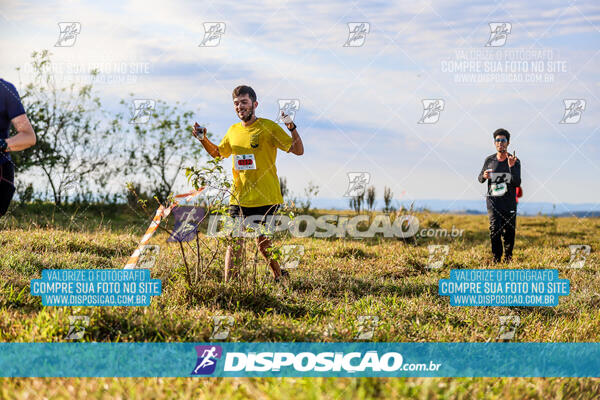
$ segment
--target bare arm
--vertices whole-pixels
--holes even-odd
[[[301,138],[298,133],[296,128],[295,127],[291,133],[293,142],[288,152],[290,152],[297,155],[303,155],[304,151],[303,143]]]
[[[217,145],[213,143],[206,137],[207,129],[202,127],[195,122],[194,128],[192,132],[193,136],[197,138],[206,150],[213,158],[220,157],[220,154]]]
[[[19,151],[24,150],[36,144],[36,136],[34,131],[26,114],[22,114],[12,119],[11,121],[17,132],[17,134],[11,137],[6,139],[7,146],[7,151]]]
[[[292,136],[292,144],[289,149],[288,152],[298,155],[303,155],[304,151],[303,143],[301,137],[300,137],[295,124],[289,116],[285,115],[283,111],[281,111],[281,116],[285,124],[290,131]]]

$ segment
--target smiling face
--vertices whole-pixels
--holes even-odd
[[[507,151],[508,143],[509,143],[505,135],[497,135],[494,139],[495,144],[497,152],[501,153],[505,153]]]
[[[252,102],[252,100],[248,94],[242,94],[233,98],[234,109],[237,115],[242,121],[247,122],[253,118],[255,109],[258,105],[257,101]]]

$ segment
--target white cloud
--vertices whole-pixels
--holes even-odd
[[[596,88],[597,56],[584,66],[597,49],[597,41],[591,42],[588,35],[598,33],[599,7],[591,1],[564,8],[559,2],[537,5],[518,3],[463,5],[457,2],[352,4],[345,2],[264,2],[260,7],[246,2],[145,2],[135,1],[109,3],[5,3],[2,13],[2,53],[11,55],[0,60],[6,79],[16,79],[15,67],[27,64],[30,52],[49,47],[56,61],[85,65],[92,63],[148,63],[151,75],[140,75],[135,83],[97,85],[106,103],[113,103],[131,93],[173,101],[186,101],[190,108],[197,110],[197,119],[218,133],[224,133],[229,124],[236,122],[230,103],[231,88],[244,82],[254,85],[259,95],[261,116],[273,118],[277,98],[300,98],[300,130],[308,146],[301,162],[286,154],[280,160],[280,174],[290,177],[291,189],[299,192],[310,179],[326,181],[322,174],[296,170],[297,162],[312,170],[338,171],[345,159],[359,151],[359,166],[372,169],[376,183],[392,185],[389,178],[398,176],[403,183],[393,191],[407,190],[416,197],[434,197],[437,189],[470,199],[477,195],[473,190],[465,190],[463,178],[477,173],[481,161],[492,149],[487,136],[500,125],[517,132],[520,152],[532,168],[573,149],[551,134],[555,130],[533,110],[548,106],[543,115],[552,123],[560,119],[561,99],[577,95],[591,99],[581,124],[572,129],[588,130],[598,125],[598,100],[585,88]],[[538,46],[534,39],[557,44],[554,48],[569,65],[569,73],[558,75],[553,85],[509,84],[463,85],[454,83],[452,74],[440,72],[440,61],[453,57],[455,48],[482,48],[489,35],[488,22],[497,20],[514,23],[506,48]],[[588,190],[583,183],[594,179],[589,167],[581,169],[582,157],[575,157],[556,174],[558,182],[579,181],[581,188],[557,194],[565,201],[597,199],[600,189]],[[422,110],[421,99],[443,97],[447,105],[438,124],[430,127],[416,126]],[[74,48],[53,48],[58,32],[57,21],[80,21],[83,29]],[[347,22],[369,21],[371,29],[362,48],[342,48],[348,34]],[[198,48],[204,33],[202,22],[226,22],[226,32],[217,48]],[[598,137],[592,137],[584,149],[588,163],[599,164],[598,154],[587,151],[598,147]],[[327,183],[330,197],[344,189],[345,170],[335,175],[335,184]],[[560,41],[562,35],[583,35],[576,49]],[[436,147],[417,170],[405,175],[432,147]],[[362,150],[354,147],[374,134],[378,135]],[[433,184],[440,174],[448,174],[440,185]],[[547,200],[541,190],[534,201]],[[575,83],[569,80],[583,67]],[[458,173],[448,170],[448,164],[455,165]]]

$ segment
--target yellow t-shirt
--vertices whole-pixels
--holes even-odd
[[[292,138],[279,125],[269,119],[259,118],[249,127],[244,127],[241,122],[231,126],[218,146],[220,156],[226,158],[233,154],[232,166],[234,186],[229,204],[247,207],[256,207],[283,203],[275,162],[278,148],[286,152],[291,148]],[[245,169],[253,166],[256,169]]]

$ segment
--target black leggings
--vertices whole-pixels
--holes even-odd
[[[492,251],[494,257],[494,261],[500,262],[504,250],[506,261],[511,261],[515,239],[516,221],[516,209],[514,210],[506,211],[488,210],[490,225],[490,235]]]
[[[0,165],[0,217],[6,214],[7,211],[13,196],[15,192],[14,179],[14,165],[9,161]]]

